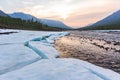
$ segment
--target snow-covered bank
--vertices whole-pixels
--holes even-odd
[[[22,31],[18,31],[18,33],[15,33],[7,35],[0,35],[0,63],[1,61],[0,67],[0,71],[1,75],[0,76],[0,80],[118,80],[120,79],[120,75],[117,73],[113,71],[95,66],[93,64],[87,63],[87,62],[75,59],[61,59],[55,58],[59,56],[58,51],[55,49],[53,44],[55,39],[70,34],[67,32],[52,32],[34,31],[24,31],[20,30]]]

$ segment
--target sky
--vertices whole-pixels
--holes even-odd
[[[38,18],[43,18],[55,20],[59,20],[65,23],[66,25],[74,27],[81,27],[92,24],[102,19],[116,11],[120,9],[120,0],[1,0],[0,3],[0,9],[7,13],[19,12],[23,12],[29,14],[30,14]]]

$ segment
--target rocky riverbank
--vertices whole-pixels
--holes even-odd
[[[91,63],[95,64],[95,65],[110,69],[111,69],[119,73],[120,73],[120,31],[70,31],[71,35],[60,38],[55,41],[55,45],[56,49],[60,52],[60,56],[66,58],[75,58],[90,62]]]

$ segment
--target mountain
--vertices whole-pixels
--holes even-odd
[[[10,14],[8,15],[14,18],[21,18],[23,20],[30,20],[37,21],[43,24],[53,27],[62,28],[66,29],[70,29],[70,27],[69,27],[63,23],[64,22],[54,20],[44,19],[40,19],[28,14],[23,13],[19,12],[14,12],[16,13]]]
[[[12,14],[9,14],[10,17],[15,18],[19,18],[23,20],[31,20],[35,21],[39,20],[35,17],[31,15],[20,12],[18,13],[16,12]]]
[[[120,29],[120,10],[116,12],[115,12],[107,17],[97,22],[96,23],[86,27],[85,27],[81,29]]]
[[[0,16],[8,17],[8,15],[1,10],[0,11]]]
[[[24,18],[23,19],[17,18],[13,18],[2,11],[0,9],[0,28],[12,29],[16,29],[29,30],[38,30],[42,31],[40,30],[49,31],[58,31],[65,30],[65,29],[53,27],[47,26],[49,25],[44,25],[44,24],[37,21],[36,20],[38,19],[30,15],[24,16],[23,15]],[[28,18],[30,20],[27,20]],[[25,18],[26,20],[24,20]]]
[[[35,30],[42,31],[40,30],[44,31],[42,30],[47,31],[60,31],[65,29],[60,28],[50,27],[41,23],[37,22],[38,21],[34,22],[29,20],[28,21],[20,19],[21,18],[14,18],[2,16],[0,16],[0,28],[12,29],[16,29],[29,30]]]
[[[40,19],[40,22],[49,26],[57,27],[59,28],[68,29],[72,29],[63,23],[63,22],[55,20],[44,19]]]

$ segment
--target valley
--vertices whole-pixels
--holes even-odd
[[[0,3],[0,80],[120,80],[120,7],[120,0],[1,0]]]

